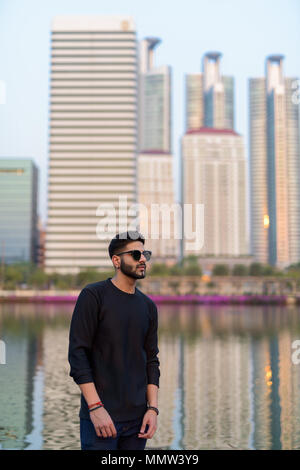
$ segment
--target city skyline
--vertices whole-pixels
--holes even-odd
[[[25,7],[19,1],[2,2],[0,8],[0,20],[3,26],[0,30],[0,58],[2,65],[0,80],[6,83],[6,104],[0,106],[0,157],[25,157],[32,158],[40,169],[39,217],[46,223],[46,200],[48,149],[49,141],[47,123],[49,113],[50,23],[56,14],[130,14],[134,16],[139,40],[148,36],[158,36],[163,42],[157,53],[157,63],[168,63],[172,68],[174,76],[173,117],[174,122],[172,143],[175,157],[175,185],[177,198],[179,193],[179,141],[184,132],[184,74],[199,72],[201,58],[208,50],[219,50],[222,54],[222,74],[234,76],[236,89],[235,95],[236,109],[235,129],[245,137],[247,159],[248,157],[248,109],[247,80],[252,76],[263,76],[263,66],[265,57],[273,53],[285,54],[285,76],[300,76],[300,58],[297,52],[297,37],[300,33],[297,27],[297,13],[300,9],[298,2],[250,2],[239,7],[237,1],[220,2],[215,0],[210,6],[202,2],[190,2],[194,15],[186,6],[185,10],[176,5],[172,8],[172,22],[165,28],[164,12],[169,8],[154,1],[152,10],[146,13],[145,8],[134,1],[127,2],[126,8],[119,2],[99,10],[95,1],[86,1],[84,8],[77,2],[64,1],[59,5],[56,1],[40,6],[35,0],[28,0]],[[197,13],[202,12],[201,28],[196,21]],[[210,18],[214,18],[213,28],[206,24]],[[18,69],[22,69],[22,81],[18,81]],[[182,21],[184,10],[187,18],[186,24]],[[278,35],[278,27],[287,33]],[[219,15],[211,16],[216,7]],[[154,15],[158,7],[162,15]],[[259,5],[260,15],[255,14]],[[242,41],[235,41],[238,35]],[[4,43],[11,45],[5,49]],[[283,7],[285,15],[281,15]]]

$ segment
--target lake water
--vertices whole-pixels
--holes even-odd
[[[159,315],[159,342],[160,376],[158,429],[152,439],[147,440],[146,449],[300,449],[300,365],[298,360],[300,356],[292,346],[293,341],[300,340],[300,306],[240,306],[158,305]],[[80,399],[80,390],[69,375],[69,366],[67,359],[69,325],[74,305],[0,304],[0,338],[6,344],[6,365],[0,365],[0,449],[80,449],[78,412]]]

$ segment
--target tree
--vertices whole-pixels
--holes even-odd
[[[4,286],[5,289],[16,289],[18,285],[19,284],[23,282],[24,278],[24,277],[20,269],[14,265],[7,265],[5,269]]]
[[[48,275],[40,268],[37,268],[33,273],[29,275],[28,280],[28,284],[34,287],[44,287],[47,283],[48,279]]]
[[[181,265],[180,264],[176,264],[174,265],[169,267],[169,275],[174,276],[179,276],[183,274],[183,269]]]
[[[182,274],[189,276],[200,276],[202,275],[202,271],[201,267],[198,262],[198,257],[195,255],[189,255],[185,257],[184,257],[182,261]]]
[[[249,267],[249,275],[252,276],[262,276],[263,274],[263,265],[261,263],[255,262],[253,264],[252,262],[250,266]]]
[[[235,276],[246,276],[248,274],[248,270],[247,266],[246,266],[242,264],[237,264],[233,266],[232,275]]]
[[[213,275],[220,276],[225,276],[229,274],[229,266],[224,264],[215,264],[213,268]]]
[[[150,274],[150,275],[157,276],[165,276],[169,274],[169,271],[168,266],[162,263],[153,263],[151,267]]]
[[[183,271],[184,275],[191,276],[201,276],[202,274],[202,270],[200,266],[199,265],[195,265],[191,264],[192,265],[185,266]]]
[[[89,283],[91,283],[103,280],[109,277],[108,273],[99,272],[93,268],[89,268],[82,270],[77,274],[76,279],[76,285],[81,286],[83,286]],[[114,275],[112,274],[111,278]]]
[[[264,266],[263,267],[262,272],[264,276],[270,276],[274,275],[273,276],[277,274],[277,269],[270,265],[266,265]]]

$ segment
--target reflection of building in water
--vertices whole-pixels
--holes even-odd
[[[292,363],[291,357],[292,351],[291,346],[294,339],[290,331],[283,331],[278,339],[279,353],[279,390],[281,410],[280,424],[281,426],[281,442],[283,450],[290,449],[294,449],[299,447],[300,435],[300,399],[299,395],[300,385],[300,373],[299,366]]]
[[[248,390],[250,372],[249,367],[249,341],[232,336],[224,338],[199,338],[192,344],[187,343],[185,348],[184,373],[184,408],[185,422],[184,449],[215,449],[235,447],[242,448],[248,448],[248,442],[250,430],[250,404]]]
[[[14,334],[12,330],[6,332],[2,324],[1,335],[6,345],[6,365],[1,365],[0,386],[1,393],[0,408],[0,444],[2,449],[22,449],[26,447],[26,437],[32,430],[33,426],[32,422],[33,416],[33,382],[37,363],[38,347],[38,343],[36,337],[23,330]]]
[[[300,364],[294,364],[290,361],[292,383],[291,385],[291,389],[292,411],[291,415],[292,427],[292,433],[293,431],[292,440],[292,448],[300,448],[300,395],[299,391],[300,391]],[[293,337],[292,340],[293,341],[298,338]],[[284,445],[283,448],[287,448]]]
[[[253,435],[253,446],[257,449],[292,449],[299,446],[300,428],[300,402],[299,398],[300,382],[299,372],[293,365],[291,359],[291,349],[292,339],[290,331],[284,331],[278,336],[274,335],[267,339],[252,340],[252,364],[253,376],[252,380],[253,386],[253,421],[255,424]]]
[[[152,439],[147,441],[146,448],[157,448],[170,449],[170,447],[176,437],[176,429],[174,426],[174,416],[176,411],[178,396],[177,398],[179,366],[180,361],[179,357],[180,353],[179,348],[179,338],[175,338],[173,337],[165,337],[164,340],[159,342],[159,349],[160,369],[161,375],[158,402],[160,412],[158,420],[158,428]]]
[[[68,350],[68,328],[64,328],[60,325],[59,329],[49,329],[45,330],[43,347],[44,353],[44,413],[43,419],[44,425],[43,429],[44,449],[80,449],[79,434],[79,423],[80,389],[69,375]]]
[[[283,331],[279,339],[279,355],[280,359],[279,374],[279,390],[281,405],[281,435],[282,449],[289,449],[293,448],[293,419],[297,416],[297,410],[294,410],[296,413],[293,415],[293,405],[292,399],[293,389],[293,370],[290,365],[291,361],[291,344],[292,342],[290,333],[286,331]]]
[[[270,407],[271,399],[270,395],[272,382],[272,373],[270,355],[269,342],[267,338],[256,338],[251,341],[251,362],[252,376],[251,380],[252,388],[251,398],[252,404],[252,420],[254,427],[251,434],[251,440],[250,445],[256,449],[269,449],[271,446],[271,409]]]

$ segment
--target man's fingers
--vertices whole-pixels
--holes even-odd
[[[107,434],[108,437],[112,437],[113,433],[110,425],[106,425],[106,429],[105,427]]]
[[[146,423],[144,427],[144,424],[141,428],[139,435],[144,438],[149,438],[150,433],[153,428],[148,423],[148,428],[146,433],[143,434],[142,432],[145,431],[146,425],[147,425]]]
[[[147,428],[147,432],[145,434],[141,434],[140,432],[139,436],[147,439],[151,439],[155,433],[157,428],[154,424],[150,424],[148,430]]]
[[[143,433],[145,430],[147,424],[148,423],[143,421],[140,431],[140,433]]]
[[[106,438],[107,437],[107,433],[106,428],[105,426],[102,426],[101,429],[102,436]]]
[[[117,432],[115,427],[113,423],[110,425],[111,433],[112,431],[112,436],[115,438],[117,436]]]

